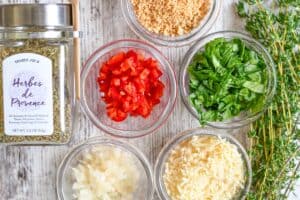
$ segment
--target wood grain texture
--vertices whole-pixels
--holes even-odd
[[[95,136],[103,136],[103,133],[99,130],[82,114],[80,114],[78,120],[76,129],[72,140],[68,145],[62,146],[6,146],[0,145],[0,200],[56,200],[56,187],[55,185],[57,168],[66,153],[75,145],[84,141],[90,137]],[[82,64],[86,60],[91,53],[104,44],[114,40],[126,38],[136,38],[136,36],[129,28],[123,18],[120,6],[120,0],[80,0],[81,28],[84,34],[81,43]],[[175,109],[166,124],[155,133],[146,137],[128,141],[135,145],[143,151],[153,165],[159,152],[165,143],[175,135],[184,130],[197,127],[199,123],[188,112],[185,108],[179,95]],[[221,13],[211,32],[222,30],[242,30],[242,25],[240,20],[234,13],[233,0],[223,0],[223,5]],[[188,48],[189,47],[177,48],[158,47],[171,61],[178,75],[180,64]],[[45,3],[52,2],[56,3],[69,1],[49,0],[0,0],[0,3]],[[245,138],[243,134],[237,133],[236,135],[241,142],[245,143]],[[237,130],[234,132],[241,132]],[[159,198],[154,197],[155,200]]]

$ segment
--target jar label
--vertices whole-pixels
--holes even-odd
[[[44,136],[53,134],[53,107],[52,74],[52,61],[47,57],[31,53],[20,53],[6,58],[3,62],[3,77],[4,111],[4,131],[6,135],[13,136]]]

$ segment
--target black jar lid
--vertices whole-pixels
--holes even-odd
[[[73,26],[72,13],[72,4],[7,4],[5,5],[0,5],[0,27],[35,27],[66,27]]]

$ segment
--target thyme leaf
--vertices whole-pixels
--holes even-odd
[[[300,112],[300,47],[300,0],[283,0],[269,1],[247,0],[240,0],[236,5],[238,15],[245,19],[245,28],[251,35],[262,43],[268,50],[276,64],[277,77],[278,77],[277,92],[270,107],[264,115],[257,121],[253,124],[249,136],[251,143],[250,155],[252,160],[253,176],[253,183],[251,191],[247,198],[249,200],[263,200],[261,199],[276,200],[287,199],[287,192],[283,192],[287,187],[290,191],[294,182],[299,176],[298,166],[296,166],[296,160],[300,160],[300,131],[296,126],[297,120],[297,116]]]

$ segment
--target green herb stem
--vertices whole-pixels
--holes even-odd
[[[300,146],[299,148],[300,133],[299,129],[295,128],[296,121],[296,117],[300,112],[300,52],[300,0],[281,0],[273,1],[269,7],[265,4],[263,0],[239,0],[237,7],[237,11],[241,17],[246,18],[246,28],[252,36],[261,42],[267,49],[273,58],[276,65],[277,75],[278,81],[276,93],[271,106],[259,120],[251,125],[251,134],[249,134],[251,147],[249,151],[251,156],[253,172],[253,185],[250,193],[247,198],[249,200],[259,200],[263,199],[272,200],[278,200],[287,199],[286,194],[281,192],[286,189],[291,190],[293,184],[298,176],[299,172],[295,171],[295,160],[300,158]]]

